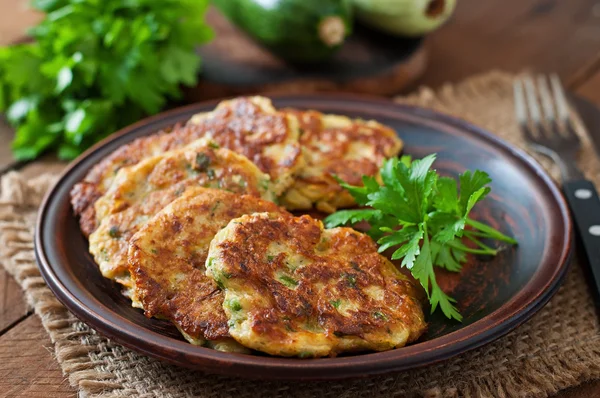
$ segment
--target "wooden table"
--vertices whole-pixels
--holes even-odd
[[[570,90],[584,97],[600,106],[600,0],[571,0],[567,1],[549,0],[460,0],[454,19],[429,39],[430,67],[418,83],[435,87],[447,82],[456,82],[470,75],[495,68],[511,71],[531,70],[542,72],[557,72]],[[16,283],[4,271],[0,269],[0,396],[55,397],[74,397],[76,391],[69,385],[52,356],[53,347],[38,318],[28,308]],[[1,0],[0,5],[0,43],[8,43],[22,35],[26,27],[31,25],[39,17],[26,9],[21,0]],[[13,132],[0,119],[0,171],[14,165],[8,144]],[[600,380],[561,392],[555,397],[568,398],[600,397]],[[52,166],[37,164],[23,166],[28,173],[35,175]]]

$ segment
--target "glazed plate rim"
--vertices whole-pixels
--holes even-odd
[[[560,222],[564,227],[561,240],[559,260],[551,270],[552,264],[540,264],[532,279],[497,310],[477,321],[458,330],[436,338],[390,351],[336,358],[302,359],[279,358],[227,353],[193,345],[155,332],[122,317],[108,308],[90,301],[82,284],[61,279],[61,264],[53,264],[48,257],[48,249],[44,243],[45,224],[52,215],[49,210],[60,203],[54,195],[70,174],[79,168],[80,164],[110,143],[147,126],[180,116],[180,122],[188,119],[191,113],[216,105],[219,101],[208,101],[177,108],[143,120],[121,130],[92,147],[69,165],[46,195],[39,212],[35,233],[35,254],[42,276],[56,297],[77,317],[102,334],[134,350],[177,365],[218,373],[262,379],[329,380],[380,374],[432,364],[476,348],[495,340],[524,322],[545,305],[558,289],[568,267],[572,249],[573,232],[567,205],[559,189],[539,164],[523,151],[509,144],[490,133],[461,119],[424,108],[398,104],[385,99],[350,94],[308,94],[304,95],[268,95],[275,101],[303,101],[307,107],[319,109],[326,105],[354,107],[358,109],[376,109],[384,114],[403,113],[435,121],[472,134],[488,142],[519,162],[538,178],[553,197],[547,198],[559,211]]]

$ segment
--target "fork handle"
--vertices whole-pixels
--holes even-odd
[[[563,187],[569,206],[571,210],[577,231],[583,246],[584,251],[589,269],[591,278],[588,278],[597,307],[600,309],[600,200],[594,184],[590,181],[583,179],[565,182]]]

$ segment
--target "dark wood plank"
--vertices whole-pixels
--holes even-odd
[[[566,389],[562,391],[557,394],[552,396],[554,398],[596,398],[600,397],[600,380],[595,380],[583,384],[579,386]]]
[[[48,336],[43,328],[39,319],[36,315],[32,315],[0,337],[0,395],[4,397],[45,397],[60,398],[73,397],[77,394],[62,374],[58,364],[52,356],[53,349]]]
[[[23,298],[23,294],[21,289],[11,276],[3,269],[0,268],[0,335],[2,335],[6,330],[20,321],[27,315],[27,306]]]
[[[436,86],[446,82],[454,82],[476,73],[484,72],[493,68],[517,72],[527,68],[542,72],[558,72],[565,82],[569,83],[597,60],[600,53],[600,25],[599,21],[600,7],[597,0],[532,0],[512,1],[509,6],[506,1],[460,0],[452,21],[429,37],[430,56],[429,67],[419,83]]]
[[[7,124],[4,117],[0,116],[0,171],[4,170],[7,167],[16,162],[12,154],[10,145],[8,144],[12,141],[14,133],[13,129]]]
[[[591,75],[586,81],[577,88],[576,92],[580,95],[599,106],[600,106],[600,68],[596,73]]]
[[[28,3],[30,2],[19,0],[2,0],[0,3],[0,44],[7,44],[16,40],[18,40],[24,36],[28,27],[34,25],[42,16],[29,8]]]

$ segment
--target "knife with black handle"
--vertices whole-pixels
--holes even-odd
[[[565,195],[572,213],[573,219],[581,245],[588,263],[590,270],[590,284],[597,307],[600,308],[600,199],[594,184],[590,181],[583,179],[564,182],[563,187]]]

